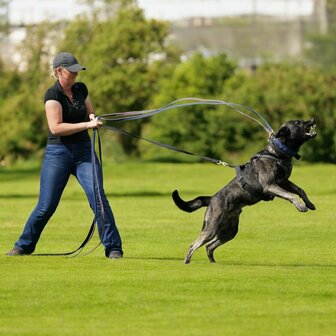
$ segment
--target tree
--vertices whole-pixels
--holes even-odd
[[[308,37],[308,46],[306,49],[306,57],[312,62],[321,66],[326,69],[336,70],[335,64],[336,50],[336,0],[328,0],[327,3],[328,32],[321,34],[310,34]]]
[[[0,118],[6,121],[5,127],[1,127],[0,150],[0,159],[8,158],[13,159],[20,157],[26,158],[37,152],[45,144],[47,133],[47,128],[43,105],[43,94],[46,88],[51,82],[48,75],[50,71],[49,64],[49,59],[47,56],[47,37],[52,27],[49,23],[45,23],[35,26],[28,27],[26,39],[21,47],[22,63],[27,65],[26,69],[19,71],[16,69],[6,69],[4,65],[2,71],[0,66],[1,83],[0,86]]]
[[[325,73],[315,68],[302,65],[282,63],[278,64],[265,64],[253,72],[242,70],[233,71],[232,65],[224,55],[206,59],[199,54],[188,61],[177,66],[170,79],[163,82],[161,89],[155,101],[157,106],[161,106],[178,98],[193,96],[204,98],[214,98],[250,107],[260,113],[275,130],[288,120],[317,118],[318,134],[314,140],[303,146],[301,153],[305,160],[313,161],[336,162],[336,137],[335,133],[336,121],[336,94],[334,89],[336,82],[336,76]],[[151,124],[147,125],[147,132],[157,140],[197,153],[217,158],[234,163],[245,160],[266,145],[268,136],[259,124],[227,107],[213,107],[205,105],[167,111],[154,117]],[[150,147],[143,144],[143,151],[147,156],[158,154]],[[245,110],[240,109],[252,116],[257,117]]]
[[[163,106],[177,99],[189,97],[194,97],[210,99],[219,99],[224,89],[227,80],[234,75],[235,67],[234,63],[224,54],[220,54],[210,57],[206,57],[199,53],[193,55],[190,59],[176,66],[170,77],[162,80],[158,94],[153,98],[152,107],[158,107]],[[212,122],[217,123],[219,121],[216,117],[216,108],[209,106],[202,105],[169,110],[152,118],[152,123],[147,126],[147,132],[151,137],[163,142],[192,151],[209,156],[218,154],[214,145],[218,134],[213,132],[210,126]],[[145,146],[143,148],[144,153],[152,150]]]
[[[157,90],[157,83],[160,78],[169,75],[171,69],[179,60],[179,51],[168,42],[169,28],[168,23],[145,19],[143,11],[137,6],[135,1],[130,0],[118,1],[105,0],[98,3],[102,6],[97,6],[97,2],[93,1],[88,2],[92,7],[90,13],[82,16],[71,22],[65,31],[65,37],[61,44],[60,49],[70,51],[77,55],[81,62],[86,65],[88,70],[80,74],[83,80],[88,84],[91,96],[95,106],[97,114],[134,110],[144,110],[148,105],[151,97]],[[138,154],[138,142],[126,137],[122,136],[119,139],[126,153]],[[123,124],[123,129],[139,134],[145,121],[132,122]]]
[[[8,10],[8,0],[0,0],[0,42],[8,33],[9,29]]]
[[[317,118],[318,136],[301,148],[306,160],[313,161],[336,162],[336,138],[335,134],[336,120],[336,94],[334,89],[336,82],[336,76],[332,74],[327,74],[315,68],[303,65],[283,63],[279,64],[266,64],[260,67],[253,73],[242,73],[228,82],[222,96],[243,105],[249,106],[261,113],[275,130],[285,121],[295,119],[306,119]],[[256,126],[252,125],[249,131],[242,134],[237,125],[233,127],[237,137],[242,137],[247,144],[253,143],[260,148],[265,142],[266,138],[260,138],[261,129]],[[240,118],[240,123],[248,124]],[[225,124],[218,126],[226,129]]]
[[[8,157],[29,156],[43,148],[46,140],[47,130],[43,108],[43,94],[53,81],[48,75],[51,58],[57,50],[66,50],[76,55],[80,62],[87,66],[88,71],[82,71],[79,77],[88,84],[91,98],[96,108],[96,115],[110,112],[145,109],[152,95],[156,92],[158,79],[169,75],[174,64],[179,63],[179,51],[168,42],[169,30],[168,24],[154,20],[146,20],[141,9],[137,7],[136,2],[131,0],[85,0],[92,10],[70,22],[44,23],[36,26],[28,27],[28,33],[21,50],[24,63],[28,65],[27,69],[20,72],[12,73],[4,72],[0,85],[4,89],[0,93],[0,117],[6,120],[8,115],[14,115],[6,125],[6,129],[2,130],[3,136],[0,140],[0,158]],[[126,153],[137,154],[137,143],[125,137],[118,138]],[[145,121],[126,123],[122,127],[140,134]],[[60,42],[58,37],[64,35],[64,39]],[[51,49],[49,41],[54,41]],[[20,80],[15,80],[16,74]]]

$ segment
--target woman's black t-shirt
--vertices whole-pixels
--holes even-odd
[[[77,123],[81,122],[88,121],[87,109],[85,104],[85,100],[88,95],[88,90],[85,84],[80,82],[76,83],[72,86],[73,102],[71,102],[64,92],[58,80],[54,85],[47,90],[44,97],[44,104],[49,100],[56,100],[61,104],[62,108],[62,114],[63,122],[68,123]],[[49,131],[48,139],[48,143],[52,144],[69,143],[75,143],[86,142],[91,141],[87,130],[85,130],[71,135],[65,136],[55,136]]]

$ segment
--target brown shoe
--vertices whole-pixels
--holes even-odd
[[[29,255],[29,253],[26,253],[23,249],[16,247],[15,247],[10,250],[10,251],[5,254],[8,256],[16,256]]]

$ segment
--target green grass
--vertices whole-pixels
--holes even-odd
[[[216,250],[216,264],[209,264],[203,247],[194,254],[191,265],[184,265],[183,260],[189,245],[194,241],[201,229],[203,210],[190,214],[179,211],[171,201],[170,192],[177,188],[185,199],[201,195],[212,195],[235,175],[233,170],[209,164],[129,163],[105,165],[105,189],[115,214],[123,240],[125,256],[124,260],[107,260],[101,246],[88,256],[75,258],[57,257],[6,257],[5,255],[20,234],[27,217],[37,201],[38,194],[39,168],[35,165],[23,165],[13,168],[0,168],[0,335],[229,335],[336,335],[336,234],[335,217],[336,167],[331,165],[298,166],[294,168],[292,180],[304,188],[318,209],[314,212],[300,213],[289,203],[278,199],[245,208],[241,216],[239,233],[234,240]],[[44,231],[36,252],[57,252],[73,250],[84,238],[91,222],[92,216],[83,193],[76,181],[72,178],[65,192],[58,210]],[[98,241],[96,235],[88,248],[93,248]]]

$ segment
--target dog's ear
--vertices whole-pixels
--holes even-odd
[[[285,138],[289,137],[290,133],[290,129],[286,126],[283,126],[276,132],[275,137],[278,138]]]

